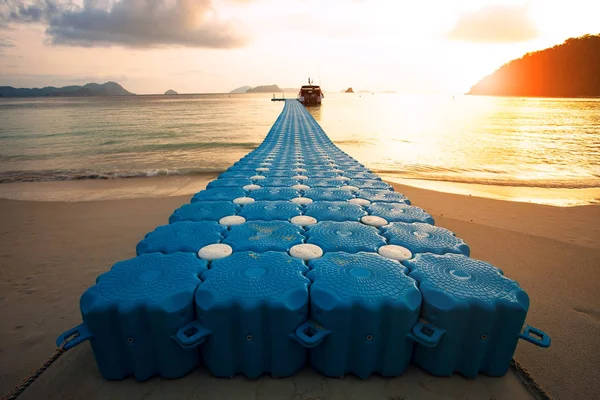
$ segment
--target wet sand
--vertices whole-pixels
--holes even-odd
[[[55,201],[0,200],[0,319],[0,394],[6,393],[53,351],[55,336],[80,322],[78,303],[80,294],[115,262],[135,255],[135,246],[145,233],[166,222],[172,210],[189,201],[189,196],[168,196],[200,190],[210,177],[196,177],[184,184],[179,178],[150,183],[151,178],[110,182],[61,182],[0,185],[0,198],[9,192],[38,200],[51,193]],[[543,350],[524,342],[519,344],[515,358],[523,364],[552,397],[562,399],[593,399],[600,393],[600,379],[597,375],[600,359],[597,337],[600,332],[600,306],[598,266],[600,262],[600,205],[564,208],[502,201],[442,193],[397,185],[395,189],[408,195],[414,203],[430,212],[438,225],[452,230],[472,247],[472,256],[493,263],[522,285],[532,299],[527,322],[548,332],[553,340],[551,348]],[[231,399],[312,399],[468,398],[523,399],[532,398],[512,370],[505,378],[478,377],[475,381],[460,377],[434,378],[414,366],[401,378],[386,379],[377,376],[363,382],[350,376],[342,380],[324,378],[307,368],[294,378],[276,380],[266,376],[254,382],[238,376],[233,381],[213,378],[202,368],[182,379],[173,381],[157,379],[141,384],[129,379],[118,383],[102,380],[97,370],[88,343],[68,352],[23,395],[22,399],[106,399],[176,398]],[[141,197],[115,200],[122,196]]]

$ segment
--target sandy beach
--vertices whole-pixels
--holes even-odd
[[[0,186],[0,303],[0,394],[5,394],[53,351],[55,336],[80,322],[79,297],[94,281],[96,276],[109,269],[115,262],[135,255],[135,246],[144,234],[167,221],[173,210],[189,200],[189,194],[201,189],[211,176],[178,178],[155,178],[102,181],[5,184]],[[552,347],[544,350],[524,342],[519,343],[515,357],[554,399],[594,399],[600,392],[600,377],[596,374],[600,363],[600,346],[596,343],[600,330],[600,279],[597,269],[600,262],[600,206],[557,207],[503,201],[436,192],[395,184],[396,189],[433,215],[437,225],[450,229],[470,245],[473,257],[487,261],[502,269],[507,276],[517,281],[529,294],[531,301],[527,322],[546,331],[552,338]],[[373,377],[365,382],[351,376],[341,380],[325,378],[307,368],[294,378],[274,380],[268,377],[253,381],[238,376],[232,381],[213,378],[202,368],[179,380],[171,381],[156,378],[140,385],[132,379],[111,383],[102,379],[95,365],[89,345],[85,344],[70,351],[25,392],[22,399],[147,399],[152,398],[253,399],[464,399],[533,399],[512,369],[504,378],[479,377],[472,381],[460,377],[436,378],[413,366],[404,376],[393,379]]]

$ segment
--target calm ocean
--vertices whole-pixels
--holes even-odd
[[[467,96],[447,97],[391,94],[326,94],[323,106],[310,112],[338,146],[376,172],[401,178],[508,186],[555,188],[583,188],[600,187],[600,99],[532,99]],[[146,96],[115,98],[49,98],[0,100],[0,182],[114,178],[165,175],[181,175],[223,171],[235,161],[260,144],[282,108],[283,103],[270,101],[270,95],[249,95],[206,94],[208,95]]]

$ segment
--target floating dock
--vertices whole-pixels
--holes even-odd
[[[131,376],[141,381],[157,376],[179,378],[201,366],[220,378],[241,374],[254,379],[266,373],[276,377],[292,376],[307,363],[326,376],[340,377],[350,373],[364,379],[375,373],[388,377],[401,375],[411,362],[438,377],[459,373],[472,379],[480,373],[500,377],[507,372],[519,338],[545,348],[551,344],[547,333],[524,324],[529,305],[528,295],[496,267],[469,257],[471,251],[465,242],[446,229],[434,225],[433,217],[413,204],[366,167],[336,147],[302,105],[295,100],[285,100],[285,107],[261,145],[236,163],[170,216],[168,225],[158,227],[139,242],[135,258],[118,262],[81,296],[82,324],[58,336],[57,345],[69,337],[68,349],[89,339],[100,373],[107,379],[123,379]]]

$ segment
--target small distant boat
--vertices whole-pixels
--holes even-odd
[[[320,86],[314,85],[312,81],[309,76],[308,85],[303,85],[300,90],[298,94],[298,99],[304,106],[320,105],[324,96]]]

